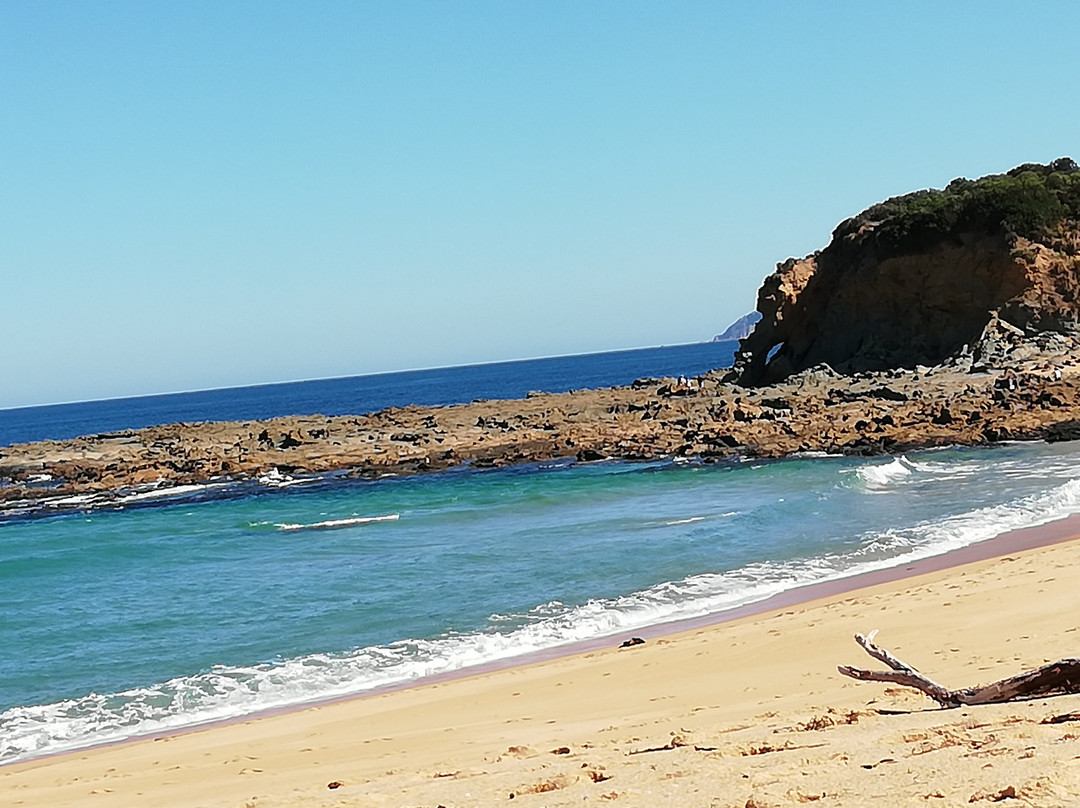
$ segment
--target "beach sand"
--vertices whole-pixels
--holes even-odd
[[[1080,590],[1072,572],[1080,566],[1080,543],[1076,521],[1067,521],[889,574],[900,579],[863,578],[812,600],[650,638],[642,645],[620,649],[615,642],[577,654],[190,732],[87,750],[0,768],[0,803],[33,806],[234,806],[244,808],[327,806],[555,806],[611,804],[617,806],[904,806],[992,804],[1051,806],[1080,804],[1080,720],[1043,724],[1044,719],[1080,711],[1080,695],[944,711],[913,689],[850,680],[837,673],[836,664],[881,668],[852,641],[853,634],[879,628],[878,642],[929,676],[952,688],[996,680],[1059,658],[1080,655]]]

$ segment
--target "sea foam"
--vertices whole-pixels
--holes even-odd
[[[284,531],[321,530],[336,529],[380,522],[397,521],[401,515],[395,513],[386,515],[363,517],[351,517],[327,520],[311,523],[276,523],[275,528]]]
[[[885,463],[880,463],[863,466],[855,470],[855,474],[867,491],[875,492],[889,487],[911,476],[913,471],[913,466],[902,456]]]
[[[338,654],[322,653],[248,666],[217,666],[198,674],[174,678],[156,685],[35,706],[14,707],[0,714],[0,762],[6,762],[352,694],[573,643],[671,621],[720,612],[803,585],[842,578],[957,549],[1013,529],[1046,523],[1080,511],[1080,480],[1069,480],[1044,492],[901,529],[885,529],[861,536],[857,547],[793,561],[758,561],[724,573],[701,574],[662,583],[622,597],[593,599],[573,607],[554,600],[521,614],[493,614],[485,630],[426,639],[408,639]],[[911,463],[889,464],[883,466],[894,479],[912,474]]]

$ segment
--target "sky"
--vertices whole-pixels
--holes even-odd
[[[526,2],[240,2],[0,1],[0,408],[703,341],[755,307],[756,289],[779,261],[824,247],[838,222],[889,196],[1068,155],[1080,160],[1080,106],[1074,98],[1080,71],[1080,3],[966,2]]]

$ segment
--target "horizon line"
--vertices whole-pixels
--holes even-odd
[[[706,344],[717,341],[713,338],[693,342],[651,345],[614,349],[486,361],[469,362],[457,364],[428,366],[321,377],[259,382],[244,384],[159,392],[152,392],[96,398],[71,400],[34,404],[28,404],[0,407],[0,414],[16,410],[63,406],[77,404],[89,404],[134,399],[213,392],[225,390],[237,390],[311,382],[334,381],[356,378],[486,366],[491,365],[520,363],[548,359],[558,359],[663,348],[670,348]],[[721,342],[738,342],[738,340],[721,340]]]

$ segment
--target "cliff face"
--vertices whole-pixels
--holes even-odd
[[[757,299],[762,320],[742,344],[732,377],[745,385],[768,384],[824,362],[842,373],[936,364],[975,347],[992,321],[999,319],[1030,333],[1045,331],[1076,333],[1080,316],[1080,169],[1065,157],[1048,166],[1023,166],[1008,174],[975,181],[957,180],[944,191],[921,192],[887,201],[839,225],[828,247],[801,260],[789,259],[764,280]]]

